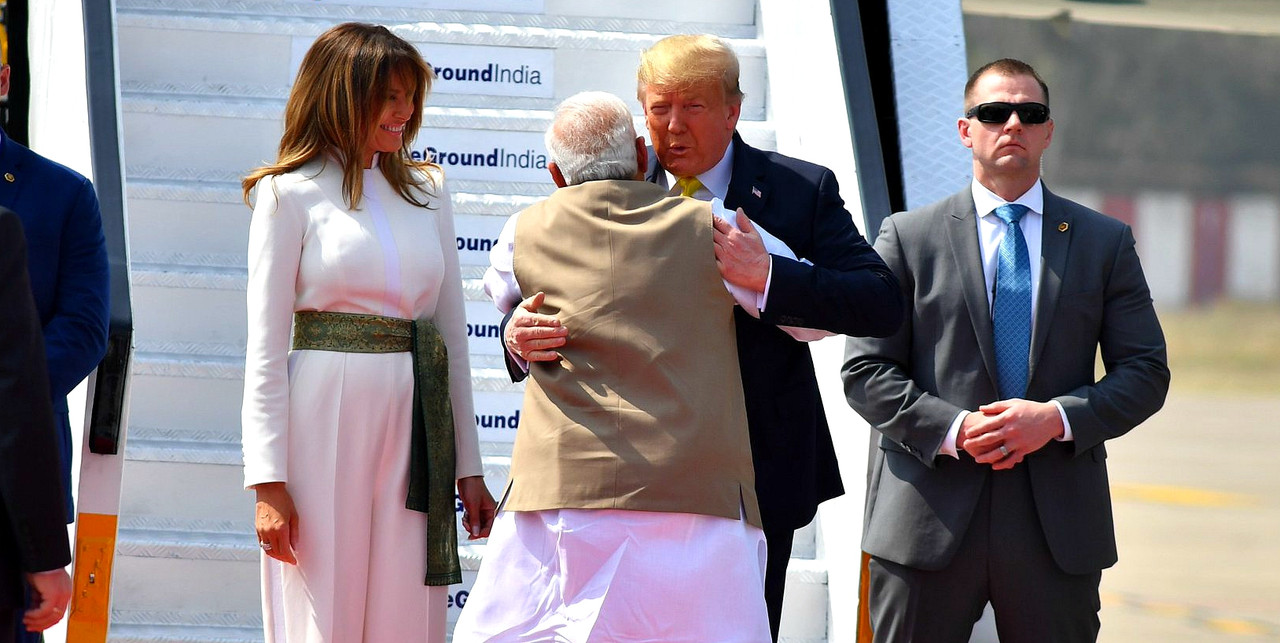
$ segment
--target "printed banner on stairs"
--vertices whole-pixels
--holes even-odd
[[[411,152],[414,160],[433,160],[444,168],[448,179],[526,182],[545,184],[550,180],[547,168],[548,159],[545,151],[542,132],[459,129],[437,129],[423,128],[415,141]]]
[[[424,59],[435,69],[437,77],[432,86],[432,93],[491,96],[550,98],[554,97],[554,50],[547,49],[416,43]],[[304,56],[314,41],[312,37],[295,37],[292,44],[290,78],[294,78]]]
[[[451,45],[429,43],[420,46],[423,56],[436,72],[437,76],[431,92],[475,95],[550,98],[554,96],[554,50],[544,49]]]

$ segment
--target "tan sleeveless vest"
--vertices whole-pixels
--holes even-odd
[[[714,260],[712,216],[708,203],[668,196],[662,187],[639,181],[593,181],[559,190],[521,213],[515,231],[514,272],[522,293],[546,292],[543,312],[556,315],[570,333],[560,362],[532,363],[503,507],[514,512],[563,508],[599,508],[705,514],[760,523],[733,321],[733,300],[723,285]]]

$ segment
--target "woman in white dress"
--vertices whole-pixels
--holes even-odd
[[[349,22],[323,33],[305,56],[289,98],[277,162],[254,170],[244,181],[245,201],[256,188],[249,238],[248,335],[243,422],[245,485],[257,493],[255,525],[261,547],[264,624],[267,643],[444,642],[446,584],[459,582],[455,524],[454,481],[464,508],[463,524],[473,538],[487,536],[495,505],[484,484],[475,428],[461,284],[450,198],[438,165],[412,162],[406,150],[419,128],[432,73],[415,48],[382,27]]]

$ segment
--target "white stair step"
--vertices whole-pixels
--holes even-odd
[[[244,367],[243,347],[186,343],[139,342],[134,358],[132,371],[130,421],[135,426],[178,427],[216,432],[240,425]],[[514,440],[515,429],[509,426],[508,418],[515,418],[523,397],[523,384],[511,383],[500,356],[473,355],[471,360],[474,392],[482,440],[509,443]]]
[[[816,550],[817,520],[815,519],[805,526],[797,530],[794,535],[791,556],[793,558],[812,559],[816,558]]]
[[[130,389],[130,421],[132,425],[148,426],[181,427],[199,430],[218,431],[240,424],[240,411],[242,402],[244,357],[242,346],[238,350],[216,346],[191,347],[182,345],[148,344],[142,336],[134,353]],[[219,349],[224,354],[208,354]]]
[[[792,558],[787,568],[787,583],[779,634],[779,639],[795,643],[827,641],[828,607],[827,572],[824,561]]]
[[[144,251],[135,255],[130,267],[131,284],[135,287],[174,290],[221,291],[240,292],[243,300],[247,287],[247,269],[243,258],[232,255],[212,254],[193,254],[181,252]],[[463,271],[463,292],[467,301],[483,302],[492,305],[491,299],[484,293],[482,280],[486,266],[466,265]]]
[[[241,434],[237,431],[203,431],[180,428],[158,428],[130,425],[126,443],[126,458],[135,461],[191,463],[241,467],[243,463],[241,445]]]
[[[183,612],[113,609],[108,639],[112,643],[261,643],[263,639],[263,629],[260,611],[249,613],[223,612]]]
[[[117,552],[119,556],[179,560],[223,560],[258,563],[259,551],[250,515],[238,521],[219,521],[205,518],[185,519],[162,516],[122,516],[117,538]],[[463,569],[469,571],[478,570],[484,555],[486,539],[471,541],[459,538],[459,559]]]
[[[250,211],[243,203],[221,203],[204,200],[198,196],[211,190],[208,186],[196,184],[183,185],[186,190],[157,191],[152,194],[165,198],[141,198],[137,186],[131,180],[128,185],[129,242],[132,256],[158,250],[195,255],[213,254],[233,257],[226,265],[245,267]],[[221,192],[228,194],[232,192],[231,185]]]
[[[131,267],[132,293],[138,336],[152,342],[223,344],[236,350],[242,355],[247,341],[247,269],[217,265],[189,265],[134,262]],[[477,276],[463,280],[467,334],[471,353],[497,355],[503,350],[500,338],[500,323],[503,316],[484,292],[479,266],[468,266],[468,272]]]
[[[202,242],[203,227],[179,228],[182,224],[191,225],[188,208],[191,204],[225,206],[214,208],[216,215],[212,223],[217,226],[231,226],[243,231],[244,241],[237,246],[242,256],[247,242],[247,231],[250,211],[243,201],[239,182],[213,182],[199,178],[189,179],[161,179],[139,178],[137,168],[130,166],[128,184],[131,208],[130,219],[134,220],[133,204],[142,201],[155,201],[158,212],[152,217],[169,216],[177,221],[167,226],[194,242]],[[457,180],[447,177],[447,184],[452,196],[455,216],[492,216],[502,219],[546,197],[555,187],[549,180],[544,183],[528,183]],[[170,249],[170,245],[157,243],[161,247]]]
[[[127,459],[124,466],[120,511],[122,515],[152,515],[187,521],[203,520],[231,522],[252,520],[254,500],[252,492],[243,489],[243,467],[218,464]]]
[[[178,200],[213,203],[236,204],[244,208],[242,214],[248,211],[242,199],[241,180],[246,173],[239,170],[196,168],[177,166],[156,166],[130,162],[126,169],[130,199]],[[510,180],[472,180],[448,177],[448,185],[454,197],[467,196],[475,200],[487,196],[545,198],[556,189],[549,176],[532,182],[525,182]]]
[[[178,13],[212,16],[296,17],[334,22],[357,19],[385,24],[422,21],[544,27],[589,31],[635,31],[647,33],[681,33],[695,23],[705,31],[735,37],[753,37],[756,33],[754,0],[721,0],[692,6],[681,0],[658,0],[639,6],[628,3],[602,3],[595,0],[562,0],[549,2],[542,13],[527,13],[467,10],[477,2],[455,2],[453,8],[427,7],[428,3],[403,0],[398,6],[371,6],[359,7],[341,4],[304,3],[269,0],[117,0],[118,10],[123,14],[157,14]],[[670,16],[681,15],[681,22],[653,20],[653,16]]]
[[[145,101],[125,99],[123,109],[124,137],[131,163],[233,172],[240,175],[274,158],[283,123],[277,106],[234,104],[203,104],[192,101],[149,99]],[[546,181],[546,170],[537,166],[546,162],[542,139],[543,120],[523,115],[498,114],[470,108],[438,108],[439,118],[429,114],[412,148],[414,155],[426,155],[429,147],[447,155],[441,159],[448,177],[491,180],[500,178],[530,182]],[[776,136],[771,125],[760,121],[739,121],[738,130],[749,144],[765,149],[776,148]]]
[[[246,340],[247,316],[245,299],[247,279],[244,269],[203,266],[168,266],[133,263],[131,270],[132,299],[135,319],[135,331],[140,339],[171,341],[197,341],[232,344],[243,348]]]
[[[259,570],[259,560],[232,560],[135,557],[136,556],[116,556],[113,569],[112,603],[115,610],[166,612],[255,614],[261,610]]]
[[[143,342],[139,341],[134,354],[132,375],[136,378],[156,377],[187,378],[202,380],[221,380],[243,383],[244,361],[243,347],[238,348],[221,344],[207,344],[156,342]],[[508,393],[523,393],[523,385],[511,382],[500,357],[477,355],[472,357],[473,390],[481,392]],[[140,423],[146,425],[172,425],[172,423]]]
[[[334,23],[325,19],[274,19],[258,16],[230,16],[123,12],[119,19],[122,80],[181,83],[202,82],[233,86],[287,87],[291,83],[297,56],[317,35]],[[564,98],[586,86],[615,93],[636,107],[634,75],[640,52],[667,33],[688,32],[689,26],[650,33],[628,33],[620,31],[579,31],[555,27],[505,25],[489,22],[471,23],[420,21],[391,25],[395,32],[418,47],[429,61],[440,63],[439,56],[455,56],[459,45],[472,55],[501,55],[501,49],[518,48],[526,51],[526,57],[542,51],[549,59],[533,66],[546,73],[545,87],[532,87],[544,105]],[[742,110],[746,119],[764,118],[766,83],[763,42],[752,36],[730,40],[741,62],[740,78],[746,95]],[[188,53],[184,58],[164,55],[177,49]]]
[[[243,271],[247,263],[247,242],[250,211],[242,202],[240,184],[225,180],[222,172],[185,172],[189,178],[133,178],[139,173],[147,176],[149,169],[130,167],[129,189],[131,253],[135,271],[150,269],[142,265],[163,263],[183,266],[194,262],[168,258],[172,256],[217,257],[217,263],[193,263]],[[449,180],[459,256],[464,266],[489,266],[489,252],[510,215],[540,200],[554,188],[551,184]],[[482,270],[473,277],[481,278]]]
[[[249,514],[236,521],[221,522],[205,518],[185,520],[164,516],[140,516],[126,515],[121,517],[117,538],[119,555],[146,558],[258,561],[258,550]]]
[[[241,192],[238,185],[229,183],[209,183],[198,180],[156,180],[131,178],[129,182],[131,247],[135,263],[184,263],[153,258],[171,254],[183,254],[196,256],[219,255],[226,257],[221,265],[242,268],[247,264],[247,241],[250,212],[240,199]],[[461,180],[450,182],[459,257],[463,265],[488,267],[489,252],[510,215],[542,199],[545,195],[510,193],[514,189],[551,191],[549,185],[481,182]]]

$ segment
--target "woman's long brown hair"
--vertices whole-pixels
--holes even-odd
[[[286,105],[284,130],[276,162],[255,169],[242,180],[243,197],[248,205],[250,192],[263,177],[292,172],[314,159],[329,153],[343,168],[343,194],[350,209],[358,209],[362,198],[364,149],[381,115],[394,74],[413,92],[414,111],[405,127],[400,151],[378,155],[377,165],[394,189],[408,202],[424,207],[436,186],[431,172],[423,172],[427,186],[413,171],[439,167],[429,161],[413,162],[408,150],[421,125],[423,104],[435,74],[414,47],[382,26],[359,23],[343,23],[321,34],[305,55]]]

